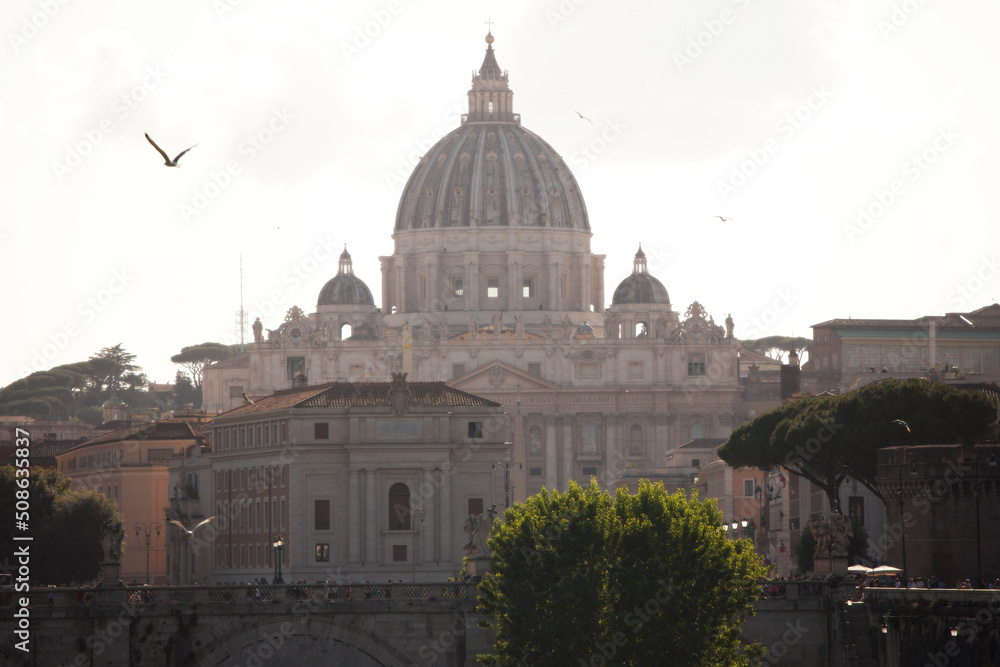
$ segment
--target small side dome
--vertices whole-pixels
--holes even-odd
[[[669,305],[670,301],[667,290],[659,280],[648,273],[645,253],[641,250],[641,244],[635,256],[633,273],[620,283],[613,294],[612,305],[623,304],[658,304]]]
[[[374,306],[374,300],[371,291],[364,282],[353,274],[352,259],[345,246],[344,250],[340,257],[338,274],[324,285],[318,297],[318,306],[347,305],[369,305]]]
[[[595,335],[593,327],[590,324],[584,323],[577,328],[576,333],[577,336],[589,336],[591,337]]]

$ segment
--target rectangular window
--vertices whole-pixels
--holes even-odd
[[[705,358],[704,354],[691,354],[688,356],[687,367],[687,372],[688,376],[705,376]]]
[[[314,438],[317,440],[325,440],[329,439],[329,423],[325,422],[318,422],[314,424]]]
[[[865,524],[864,496],[849,496],[849,519],[851,523],[857,526],[864,526]]]
[[[541,377],[541,363],[528,363],[528,374],[537,377]]]
[[[476,421],[474,422],[468,422],[468,438],[483,438],[483,423],[480,421]]]
[[[750,479],[744,479],[743,482],[744,490],[743,495],[745,496],[752,497],[754,494],[754,480]]]
[[[469,498],[467,505],[469,515],[477,516],[484,513],[484,500],[481,498]]]
[[[643,362],[639,361],[630,361],[628,367],[628,376],[631,378],[643,378]]]
[[[314,501],[314,530],[330,530],[330,501],[327,499],[318,499]]]
[[[579,363],[577,369],[577,374],[579,378],[600,378],[600,366],[596,363],[584,362],[586,363]]]
[[[538,477],[542,476],[542,467],[533,467],[529,469],[529,476]]]
[[[286,361],[287,379],[293,380],[305,377],[305,357],[287,357]]]
[[[459,297],[464,296],[464,289],[463,278],[453,278],[452,283],[454,296]]]
[[[426,277],[422,276],[420,278],[420,296],[421,300],[426,299]]]
[[[582,475],[586,477],[597,476],[597,466],[584,466],[582,469]]]
[[[700,467],[700,459],[698,458],[693,458],[691,461],[691,466],[694,467]]]
[[[316,562],[329,562],[329,543],[320,543],[315,545],[315,558]]]
[[[232,399],[241,399],[245,391],[244,386],[229,386],[229,397]]]
[[[529,278],[526,278],[523,280],[522,295],[525,298],[530,298],[535,296],[534,291],[533,279]]]
[[[465,375],[466,369],[465,364],[452,364],[452,378],[455,379],[459,378]]]
[[[497,277],[491,277],[487,279],[487,298],[498,298],[500,295],[500,279]]]
[[[393,545],[393,562],[407,562],[407,545]]]

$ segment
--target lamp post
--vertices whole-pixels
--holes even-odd
[[[510,471],[511,467],[515,464],[511,462],[509,454],[504,462],[494,462],[491,467],[494,469],[499,465],[503,467],[504,472],[505,508],[510,508],[511,502]],[[523,469],[523,465],[519,462],[517,465],[519,469]]]
[[[151,545],[151,534],[154,529],[159,537],[162,527],[161,523],[156,521],[149,524],[142,522],[137,522],[134,526],[137,538],[141,534],[145,536],[146,559],[146,572],[145,583],[149,585],[149,556]]]
[[[902,578],[904,585],[907,580],[906,573],[907,572],[906,559],[905,525],[903,510],[905,503],[904,493],[901,484],[897,489],[896,496],[899,505],[900,517],[902,556]]]
[[[284,584],[281,574],[281,562],[282,554],[285,544],[284,539],[280,536],[276,536],[272,543],[272,547],[275,553],[275,571],[273,584]]]

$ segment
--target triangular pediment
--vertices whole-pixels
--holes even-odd
[[[509,390],[514,390],[519,386],[521,391],[530,390],[552,390],[559,389],[557,385],[529,374],[522,370],[500,361],[489,361],[483,365],[450,382],[449,385],[457,389],[474,393]]]

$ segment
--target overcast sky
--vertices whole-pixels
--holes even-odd
[[[124,343],[154,381],[171,382],[177,368],[168,358],[190,343],[236,340],[243,255],[243,301],[250,316],[275,329],[293,304],[313,313],[320,288],[336,273],[336,257],[346,241],[357,273],[380,298],[379,255],[388,255],[398,197],[416,159],[439,137],[458,126],[472,72],[482,63],[487,18],[492,18],[497,60],[508,72],[521,122],[561,152],[580,182],[590,215],[593,252],[606,255],[605,295],[629,274],[639,241],[680,314],[696,299],[720,322],[731,312],[741,339],[774,334],[811,336],[810,326],[835,317],[902,318],[975,310],[1000,298],[996,191],[1000,140],[1000,5],[993,0],[955,2],[750,0],[485,2],[378,0],[347,3],[179,0],[167,3],[7,0],[0,9],[4,36],[0,75],[0,244],[4,271],[1,386],[33,371],[88,358],[103,347]],[[167,169],[142,133],[148,132],[171,156],[196,143],[177,169]]]

